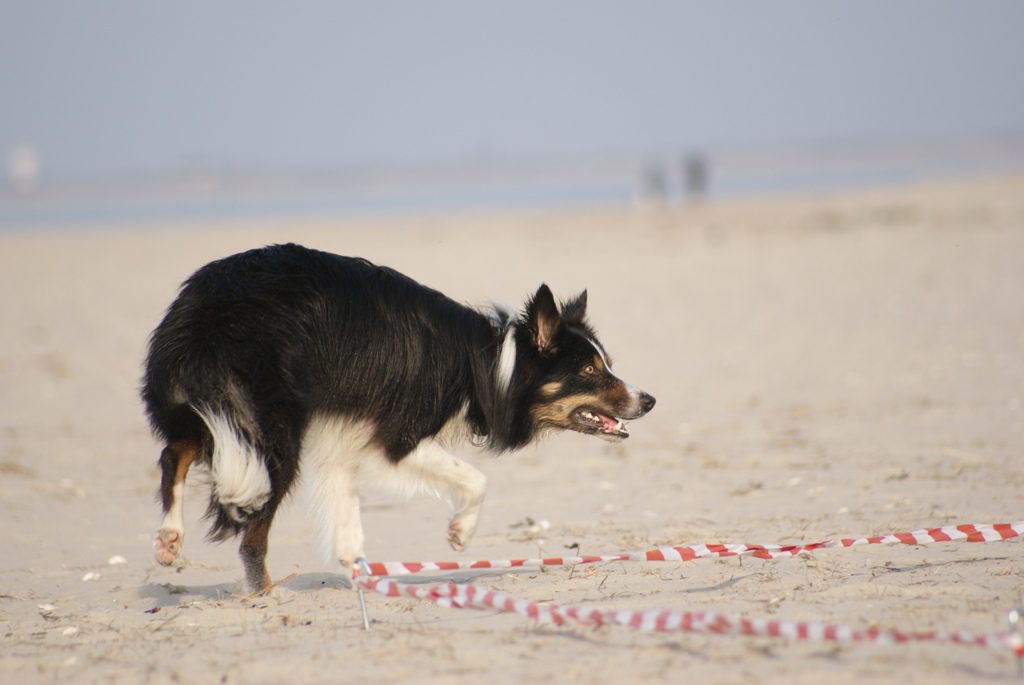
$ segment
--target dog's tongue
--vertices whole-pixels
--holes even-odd
[[[609,434],[624,434],[626,431],[626,424],[618,419],[601,414],[597,414],[597,415],[601,422],[603,431]]]

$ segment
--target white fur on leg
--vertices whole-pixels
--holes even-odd
[[[367,465],[385,459],[369,442],[373,430],[368,423],[316,416],[311,422],[303,439],[302,462],[303,481],[313,515],[318,527],[323,551],[350,571],[355,559],[363,555],[364,536],[361,521],[358,488],[361,472]]]
[[[173,485],[172,494],[172,502],[162,521],[159,529],[154,538],[154,554],[157,562],[165,566],[172,564],[180,550],[183,539],[183,500],[184,482],[179,482]]]
[[[433,440],[425,440],[411,453],[400,462],[397,469],[403,479],[418,483],[422,487],[433,491],[451,503],[453,511],[448,530],[448,543],[457,551],[463,549],[475,532],[486,489],[486,478],[479,470],[448,452]]]
[[[359,508],[358,484],[369,481],[406,496],[426,492],[450,502],[454,511],[448,529],[449,544],[458,551],[463,548],[475,531],[486,488],[486,479],[480,471],[446,451],[437,440],[426,440],[396,465],[372,441],[374,430],[372,423],[334,417],[317,416],[312,419],[303,439],[302,464],[303,481],[325,551],[347,567],[363,553],[364,539]],[[449,440],[457,435],[462,415],[441,433]]]
[[[176,530],[174,531],[183,532],[183,502],[184,480],[174,484],[172,490],[172,502],[161,523],[161,529]]]

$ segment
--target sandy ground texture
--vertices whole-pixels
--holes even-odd
[[[512,616],[446,609],[403,599],[369,598],[374,630],[362,632],[355,597],[320,555],[300,496],[283,507],[271,536],[269,565],[275,579],[297,574],[268,598],[245,597],[234,544],[206,544],[199,483],[187,489],[184,564],[163,568],[152,560],[159,446],[149,434],[137,394],[145,341],[186,275],[212,258],[267,243],[293,241],[394,266],[461,301],[519,303],[544,280],[563,298],[589,287],[591,318],[623,377],[657,395],[658,405],[619,446],[567,433],[515,454],[472,457],[491,482],[478,537],[459,555],[445,545],[446,506],[426,498],[405,502],[370,492],[364,501],[368,553],[375,560],[503,559],[508,557],[636,550],[658,544],[807,542],[969,522],[1024,519],[1024,178],[1006,178],[856,194],[734,202],[683,208],[331,221],[271,221],[104,227],[0,233],[0,674],[2,682],[231,683],[679,681],[710,683],[1017,682],[1010,653],[941,645],[839,646],[723,636],[539,627]],[[532,600],[626,609],[721,610],[752,616],[925,630],[999,631],[1024,592],[1024,545],[1014,542],[822,551],[809,558],[704,560],[683,564],[613,564],[484,577],[475,582]]]

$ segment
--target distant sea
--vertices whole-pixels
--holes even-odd
[[[988,175],[1024,172],[1024,138],[909,144],[846,144],[811,147],[713,151],[683,150],[591,160],[480,161],[433,167],[290,170],[207,170],[131,178],[48,181],[45,176],[31,189],[0,185],[0,230],[105,225],[131,228],[133,224],[257,218],[327,218],[339,216],[431,214],[471,211],[627,206],[637,204],[673,204],[741,197],[816,193]]]

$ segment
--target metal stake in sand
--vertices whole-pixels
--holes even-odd
[[[1009,611],[1008,617],[1010,629],[1009,642],[1017,658],[1017,672],[1018,678],[1024,678],[1024,624],[1024,608],[1016,608]]]
[[[370,621],[367,608],[364,591],[362,586],[356,582],[356,586],[363,624],[364,631],[370,631]],[[355,565],[359,568],[360,574],[370,578],[372,574],[367,558],[359,557],[355,561]]]

